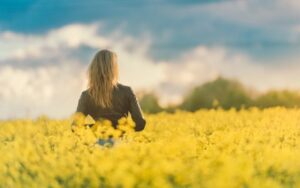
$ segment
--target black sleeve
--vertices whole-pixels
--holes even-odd
[[[87,115],[86,100],[86,98],[83,92],[82,92],[79,100],[78,103],[77,107],[76,112],[80,112],[84,114],[85,115]]]
[[[78,103],[77,107],[76,112],[77,113],[81,112],[82,113],[85,115],[87,114],[86,107],[86,100],[83,92],[82,92],[80,97]],[[77,124],[75,120],[73,119],[72,123],[71,124],[71,129],[73,133],[74,131],[74,126],[75,128]]]
[[[135,130],[138,131],[142,131],[144,129],[146,122],[143,116],[142,111],[139,104],[136,96],[132,89],[129,86],[129,111],[133,120],[134,121],[136,126],[135,125]]]

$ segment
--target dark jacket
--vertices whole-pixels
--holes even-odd
[[[81,94],[76,111],[81,112],[85,115],[90,115],[96,120],[101,118],[110,120],[115,128],[116,128],[119,119],[123,117],[127,117],[129,112],[130,112],[132,118],[136,125],[135,128],[136,131],[140,131],[144,129],[146,122],[144,118],[139,104],[137,100],[136,96],[131,87],[118,83],[116,88],[114,88],[112,96],[112,108],[104,108],[98,105],[96,105],[94,101],[88,92],[88,90],[83,91]]]

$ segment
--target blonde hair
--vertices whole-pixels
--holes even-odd
[[[105,108],[108,108],[112,106],[112,92],[115,86],[116,87],[117,87],[118,77],[118,72],[117,57],[116,53],[113,52],[108,50],[102,50],[98,52],[97,52],[92,61],[89,67],[88,72],[89,84],[88,82],[89,88],[89,93],[92,97],[97,105],[99,105]]]

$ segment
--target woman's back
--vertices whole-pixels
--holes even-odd
[[[136,125],[135,130],[140,131],[144,129],[146,123],[136,97],[131,87],[123,85],[124,84],[117,83],[116,87],[113,88],[112,93],[112,106],[108,108],[101,107],[101,106],[96,104],[90,94],[89,89],[82,92],[79,100],[77,108],[77,112],[81,112],[85,115],[91,115],[96,121],[100,118],[109,119],[115,128],[118,123],[118,119],[129,116],[128,115],[129,112]]]

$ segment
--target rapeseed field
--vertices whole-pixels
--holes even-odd
[[[142,132],[133,132],[134,122],[129,118],[120,120],[118,130],[113,129],[108,121],[95,122],[90,118],[77,114],[67,119],[50,119],[44,116],[34,119],[24,119],[4,120],[0,121],[0,188],[39,188],[46,187],[50,188],[63,187],[122,187],[126,188],[137,187],[143,188],[152,187],[163,188],[167,187],[240,188],[255,188],[300,187],[300,148],[299,144],[300,132],[300,109],[287,109],[278,107],[261,110],[256,108],[237,110],[233,109],[229,110],[216,109],[212,110],[200,110],[193,112],[177,111],[173,114],[163,112],[154,115],[146,114],[147,126]],[[98,144],[99,139],[105,140],[111,137],[114,143]],[[88,126],[84,124],[91,124],[94,126]]]

